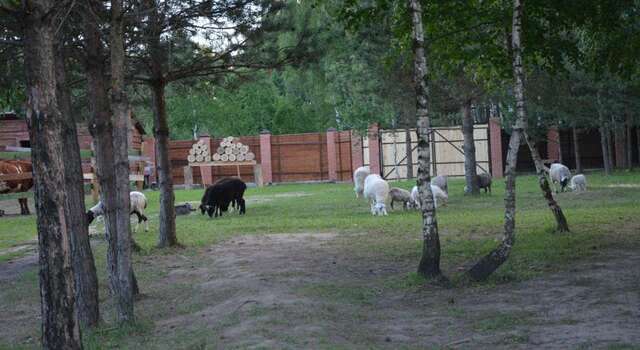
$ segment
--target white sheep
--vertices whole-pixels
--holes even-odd
[[[434,205],[437,209],[438,205],[437,199],[441,199],[443,207],[447,205],[448,195],[439,187],[431,184],[431,189],[433,197]],[[414,208],[420,209],[421,207],[420,202],[418,198],[418,186],[413,186],[411,193],[411,197],[413,204]]]
[[[581,192],[585,192],[587,189],[587,183],[586,176],[582,174],[579,174],[572,177],[570,183],[569,187],[572,191]]]
[[[404,209],[409,209],[412,203],[411,196],[410,192],[404,189],[394,187],[390,189],[389,194],[391,209],[395,209],[393,206],[394,202],[398,202],[402,203]]]
[[[367,176],[370,175],[370,170],[369,166],[364,166],[357,168],[354,172],[353,176],[354,186],[354,190],[356,193],[356,198],[360,198],[363,194],[364,188],[364,183]]]
[[[138,226],[140,222],[145,221],[145,232],[148,232],[148,220],[144,213],[144,210],[147,206],[147,201],[146,197],[143,193],[136,191],[131,191],[130,194],[130,215],[134,214],[138,217],[138,221],[135,226],[133,230],[134,233],[137,232]],[[102,202],[100,201],[86,213],[87,219],[87,224],[91,224],[94,219],[104,214],[104,208]]]
[[[386,204],[389,194],[389,184],[377,174],[371,174],[365,178],[363,194],[365,198],[369,200],[371,204],[371,211],[372,215],[387,215]]]
[[[448,194],[448,178],[445,176],[440,175],[435,177],[431,180],[431,184],[437,186],[441,189],[446,193]]]
[[[558,163],[553,163],[550,167],[549,174],[556,193],[558,192],[556,187],[556,183],[560,184],[562,193],[565,189],[569,183],[571,177],[571,173],[569,169],[565,165]]]

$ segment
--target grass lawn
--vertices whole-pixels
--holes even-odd
[[[233,213],[217,219],[195,213],[177,218],[178,239],[186,248],[162,250],[156,249],[158,216],[158,192],[145,192],[150,202],[147,212],[150,222],[150,232],[137,232],[135,239],[144,249],[135,258],[135,268],[144,293],[153,294],[147,287],[170,285],[164,296],[174,301],[193,297],[178,310],[143,300],[138,308],[140,322],[132,329],[113,331],[110,325],[113,307],[105,289],[101,291],[104,299],[105,330],[86,334],[85,341],[89,348],[131,347],[148,341],[151,348],[209,344],[211,335],[201,327],[176,328],[154,340],[169,315],[191,315],[211,307],[211,301],[230,297],[194,289],[195,280],[184,277],[175,277],[172,272],[189,260],[191,269],[207,271],[206,278],[223,273],[210,265],[220,263],[225,251],[222,247],[238,242],[252,248],[257,241],[242,241],[245,234],[268,241],[266,234],[327,234],[320,241],[306,237],[299,249],[304,250],[307,243],[315,249],[308,257],[320,264],[333,259],[333,264],[344,262],[347,273],[350,265],[366,270],[364,265],[371,264],[371,271],[383,271],[370,278],[354,274],[339,280],[319,278],[292,285],[288,292],[299,298],[347,305],[359,317],[367,319],[377,312],[381,295],[396,295],[404,293],[422,293],[424,282],[414,272],[421,254],[421,219],[418,211],[389,211],[388,217],[373,217],[365,200],[356,200],[350,184],[292,184],[247,189],[247,215],[242,217]],[[619,172],[607,178],[598,173],[588,174],[589,191],[585,193],[560,193],[557,197],[568,219],[572,232],[568,234],[553,233],[555,224],[533,176],[517,177],[517,238],[511,257],[486,283],[469,286],[457,282],[464,271],[496,245],[502,235],[504,182],[494,182],[493,193],[472,198],[463,195],[463,179],[451,179],[449,185],[449,205],[438,209],[443,271],[454,280],[454,290],[498,288],[506,283],[519,282],[557,272],[612,251],[637,249],[640,245],[640,219],[637,214],[640,203],[640,172]],[[36,239],[35,216],[0,218],[0,265],[19,255],[12,248]],[[37,275],[32,268],[0,293],[0,314],[16,312],[16,302],[26,308],[38,306]],[[304,315],[282,315],[280,311],[255,305],[242,316],[257,322],[268,317],[269,325],[255,331],[265,337],[279,340],[271,346],[286,344],[293,348],[309,346],[293,335],[286,339],[279,327],[287,328],[288,317],[306,319]],[[492,333],[504,323],[526,324],[537,317],[529,311],[508,312],[503,310],[463,326],[471,333]],[[363,342],[337,340],[328,335],[310,346],[322,348],[375,346],[374,335],[361,334]],[[8,341],[0,340],[0,345],[30,345],[37,340],[38,322],[32,321],[27,329],[0,336],[11,336]],[[102,286],[106,286],[104,244],[96,240],[95,253]],[[213,332],[220,335],[247,320],[230,317],[216,323]],[[285,266],[266,279],[302,278],[302,272]],[[199,201],[203,190],[176,191],[176,202]],[[336,312],[328,306],[314,312],[330,325]],[[528,341],[530,334],[505,334],[501,341]],[[452,320],[465,319],[465,309],[443,310]],[[233,347],[253,346],[251,342],[230,345],[217,338],[217,342]],[[400,182],[391,185],[410,189],[413,182]],[[299,258],[291,247],[291,265]],[[242,266],[251,262],[250,256],[239,260]],[[30,290],[29,296],[23,296],[21,290]],[[287,246],[278,246],[283,252],[286,256]],[[259,258],[263,252],[258,248],[255,253]],[[104,230],[100,222],[95,229]],[[394,266],[386,272],[384,266]]]

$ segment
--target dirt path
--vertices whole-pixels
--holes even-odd
[[[464,289],[400,288],[389,284],[389,277],[414,269],[401,262],[394,264],[355,260],[343,253],[344,243],[332,233],[316,234],[243,236],[213,247],[197,258],[177,262],[159,285],[194,285],[186,305],[179,306],[194,311],[156,321],[155,335],[160,336],[177,332],[184,335],[206,333],[194,346],[215,344],[219,348],[271,348],[326,347],[367,348],[371,347],[396,348],[448,347],[453,348],[551,348],[602,347],[640,343],[640,255],[623,252],[612,254],[597,262],[586,263],[567,271],[520,283]]]
[[[453,348],[482,349],[545,348],[549,349],[626,347],[640,345],[640,256],[631,252],[610,252],[596,260],[579,264],[571,269],[523,282],[491,286],[447,289],[403,284],[408,271],[414,271],[413,261],[388,260],[357,257],[349,252],[350,243],[366,238],[359,235],[320,233],[241,236],[192,254],[154,255],[139,257],[135,267],[145,296],[136,305],[137,314],[149,327],[122,339],[119,347],[173,349],[198,348],[232,349],[237,348],[339,348],[358,349],[381,348],[396,349]],[[16,344],[33,345],[38,333],[37,283],[25,298],[20,296],[25,286],[14,292],[14,305],[4,305],[0,323],[10,326],[0,329],[1,338]],[[16,284],[17,275],[34,266],[36,255],[14,260],[8,270],[6,264],[0,264],[0,283]]]

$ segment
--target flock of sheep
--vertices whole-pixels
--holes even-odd
[[[390,188],[389,183],[377,174],[371,174],[369,166],[362,166],[355,170],[353,177],[356,198],[363,197],[370,201],[372,215],[377,216],[387,215],[386,204],[389,202],[392,210],[395,202],[401,203],[404,209],[421,209],[417,186],[413,187],[411,191],[395,187]],[[206,213],[211,217],[221,216],[231,208],[236,209],[241,216],[246,211],[244,193],[247,187],[243,181],[237,178],[223,178],[207,188],[201,200],[200,209],[203,215]],[[572,177],[569,168],[559,163],[552,163],[549,169],[549,175],[554,187],[559,184],[563,193],[567,187],[574,191],[581,192],[586,191],[587,183],[585,175],[579,174]],[[147,198],[143,193],[133,190],[130,194],[130,215],[137,215],[138,221],[132,232],[137,232],[138,224],[145,222],[145,231],[148,231],[148,220],[144,211],[147,206]],[[446,176],[436,176],[431,181],[431,188],[434,204],[437,208],[439,202],[445,207],[448,199],[448,180]],[[91,224],[94,219],[104,214],[104,208],[102,202],[89,209],[86,215],[88,224]],[[485,173],[477,175],[479,187],[490,193],[492,180],[491,175]],[[181,215],[187,214],[194,210],[189,203],[176,206],[176,214]]]
[[[391,209],[394,209],[394,203],[399,202],[404,209],[420,209],[420,202],[418,196],[418,189],[415,185],[411,191],[396,187],[390,187],[387,181],[377,174],[371,174],[369,166],[362,166],[355,170],[353,175],[354,189],[356,193],[356,198],[363,197],[368,200],[371,206],[371,214],[375,216],[382,216],[387,215],[386,204],[390,203]],[[568,168],[560,163],[555,163],[550,166],[549,172],[553,185],[559,184],[563,193],[567,187],[574,191],[581,192],[586,191],[586,178],[584,174],[579,174],[572,177]],[[448,180],[446,176],[437,176],[432,179],[430,184],[434,203],[437,209],[439,201],[445,207],[448,199]],[[478,184],[480,189],[484,189],[485,193],[491,193],[491,188],[492,178],[490,174],[484,173],[478,175]],[[463,191],[468,192],[466,185]]]

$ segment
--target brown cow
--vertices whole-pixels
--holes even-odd
[[[32,166],[30,162],[21,160],[0,160],[0,175],[7,175],[28,173],[32,173]],[[28,179],[0,181],[0,194],[25,192],[29,190],[33,187],[33,178]],[[30,213],[28,205],[28,198],[18,198],[22,215],[29,215]]]

